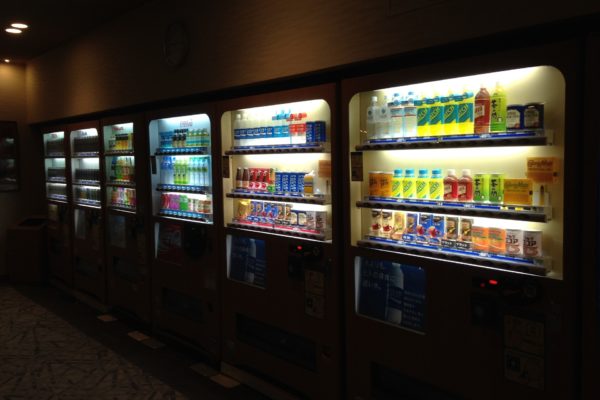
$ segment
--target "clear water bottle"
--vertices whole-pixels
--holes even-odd
[[[409,91],[407,96],[406,103],[404,107],[404,136],[409,137],[413,137],[417,136],[417,108],[414,103],[416,96],[412,91]]]
[[[401,98],[399,93],[394,93],[392,101],[389,106],[390,121],[390,125],[389,129],[390,133],[390,137],[395,138],[403,137],[404,133],[404,127],[403,129],[404,119],[404,110],[401,103]]]
[[[372,96],[371,103],[369,107],[367,107],[366,124],[367,135],[368,139],[377,139],[376,124],[376,115],[380,113],[379,107],[377,103],[377,96]]]
[[[383,100],[383,104],[379,108],[379,112],[376,116],[376,133],[377,137],[381,138],[385,138],[389,137],[389,122],[390,124],[389,108],[387,102],[387,96],[384,96]]]

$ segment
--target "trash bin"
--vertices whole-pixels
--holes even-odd
[[[47,221],[44,216],[30,216],[9,227],[7,231],[7,270],[9,278],[12,282],[19,283],[41,283],[45,281],[46,277],[46,225]]]

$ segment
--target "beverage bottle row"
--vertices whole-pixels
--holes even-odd
[[[114,132],[108,143],[109,150],[130,150],[133,148],[132,143],[132,138],[133,134],[132,132],[126,133],[114,133]]]
[[[174,148],[205,147],[210,145],[210,134],[206,128],[200,129],[191,129],[184,128],[180,129],[176,129],[172,131],[168,131],[160,132],[160,148]]]
[[[299,112],[295,113],[282,111],[272,116],[265,113],[250,119],[249,115],[238,113],[233,125],[234,141],[234,146],[269,145],[284,145],[326,142],[326,126],[325,121],[307,121],[307,112]]]
[[[66,185],[49,184],[51,185],[47,185],[47,195],[50,197],[66,197],[67,193],[66,192]]]
[[[64,139],[56,139],[54,140],[48,140],[46,143],[46,154],[63,154],[64,152]]]
[[[395,168],[394,172],[374,171],[369,172],[369,196],[380,197],[431,200],[469,202],[475,201],[480,202],[502,203],[504,194],[504,174],[497,173],[493,174],[479,173],[472,176],[470,169],[463,169],[462,174],[459,178],[454,169],[447,170],[447,175],[443,178],[441,168],[432,169],[430,175],[428,169],[419,169],[416,176],[414,168],[408,168],[404,170]]]
[[[47,169],[47,174],[48,178],[65,178],[66,174],[65,172],[65,168],[63,168],[51,167]]]
[[[166,184],[191,185],[198,186],[210,186],[210,159],[207,157],[178,157],[173,156],[169,157],[163,157],[160,165],[161,171],[161,183]]]
[[[446,95],[434,94],[418,98],[416,94],[410,90],[405,97],[395,92],[391,101],[385,95],[380,105],[377,96],[371,97],[371,103],[367,109],[366,122],[368,139],[396,138],[422,136],[434,136],[498,132],[503,132],[507,130],[507,95],[501,84],[497,83],[492,94],[482,85],[475,96],[471,90],[466,89],[459,93],[450,92]]]
[[[113,157],[111,163],[111,170],[110,181],[118,181],[133,182],[135,179],[135,158],[127,156],[121,156],[119,157]]]
[[[98,152],[100,147],[99,144],[99,140],[98,136],[91,136],[87,137],[77,137],[73,139],[73,149],[74,153]]]
[[[136,190],[131,188],[112,187],[111,192],[111,204],[115,206],[136,207]]]
[[[100,180],[100,173],[99,169],[87,169],[79,168],[74,170],[74,179],[77,181],[90,181],[99,182]]]
[[[97,202],[101,202],[101,192],[99,188],[81,187],[75,187],[75,196],[76,200],[85,200]]]
[[[177,211],[193,213],[210,214],[212,213],[212,202],[210,198],[200,198],[183,194],[169,193],[161,193],[161,209],[169,211]]]

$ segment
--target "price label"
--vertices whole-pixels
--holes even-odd
[[[331,161],[329,160],[319,160],[318,167],[318,176],[321,178],[330,178],[331,176]]]

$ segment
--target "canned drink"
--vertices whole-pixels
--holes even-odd
[[[291,225],[292,221],[292,209],[293,205],[288,203],[286,203],[284,207],[284,214],[282,219],[282,223],[284,224]]]
[[[473,219],[471,218],[461,218],[460,221],[460,240],[464,242],[472,242],[472,237]]]
[[[372,171],[370,172],[369,173],[369,196],[374,196],[376,197],[381,195],[379,178],[381,173],[381,171]]]
[[[523,252],[526,257],[541,257],[543,253],[542,252],[542,231],[523,231]]]
[[[289,192],[293,193],[297,193],[298,191],[297,180],[297,176],[298,176],[296,172],[290,172],[289,174],[288,172],[289,179]]]
[[[269,168],[268,172],[267,187],[267,191],[271,193],[272,193],[277,190],[276,189],[276,172],[275,168]]]
[[[379,192],[380,192],[379,196],[384,197],[392,197],[392,183],[393,173],[391,172],[380,172],[379,175]]]
[[[274,189],[276,193],[280,193],[283,192],[282,185],[282,172],[275,172],[274,175],[275,176],[274,181]]]
[[[297,211],[298,219],[297,227],[298,226],[304,228],[308,227],[307,226],[307,212],[305,211]]]
[[[203,203],[203,212],[207,214],[211,214],[212,212],[212,204],[211,200],[204,200]]]
[[[506,118],[507,126],[507,130],[518,130],[524,128],[524,115],[525,105],[512,104],[507,106],[507,114]]]
[[[325,211],[315,211],[315,228],[317,231],[324,232],[327,227],[327,212]]]
[[[315,123],[311,121],[307,121],[306,124],[306,143],[314,143],[316,142],[315,135]]]
[[[490,176],[489,174],[473,174],[473,200],[477,202],[484,202],[489,200]]]
[[[316,211],[306,211],[306,228],[312,230],[316,230]]]
[[[489,228],[489,251],[493,253],[500,254],[506,254],[507,230],[500,228]]]
[[[256,189],[257,175],[259,171],[259,169],[257,168],[249,168],[250,172],[249,182],[248,187],[249,190],[254,190]]]
[[[451,216],[447,216],[446,218],[445,225],[445,239],[450,240],[456,240],[458,239],[459,227],[459,221],[458,217]]]
[[[290,174],[287,172],[282,172],[280,173],[281,177],[281,191],[285,193],[290,192],[290,185],[289,178]]]
[[[296,210],[290,210],[289,225],[292,226],[297,226],[298,224],[298,211]]]
[[[395,240],[401,240],[405,229],[406,221],[406,216],[404,212],[400,211],[396,211],[394,214],[394,225],[390,237]]]
[[[304,172],[298,172],[300,173],[296,173],[297,188],[297,192],[300,193],[304,193],[304,176],[307,174]]]
[[[511,255],[515,255],[519,256],[523,254],[523,231],[516,229],[506,229],[506,254]]]
[[[373,236],[380,236],[381,232],[382,222],[382,211],[380,210],[371,210],[371,217],[370,234]]]
[[[489,252],[489,228],[481,226],[472,226],[471,230],[472,242],[472,249],[476,251]]]
[[[269,179],[270,169],[268,168],[262,168],[261,171],[260,190],[263,191],[267,191],[268,183]]]
[[[544,124],[544,103],[529,103],[524,105],[524,128],[531,129],[538,129],[543,128]]]
[[[504,174],[490,174],[489,185],[489,201],[493,203],[502,203],[504,195]]]

